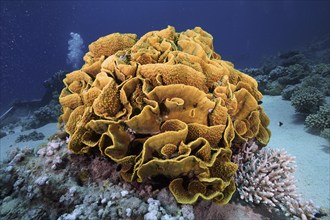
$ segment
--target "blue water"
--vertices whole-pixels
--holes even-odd
[[[264,56],[274,55],[279,52],[302,47],[314,39],[329,32],[330,26],[330,1],[309,1],[182,1],[178,2],[168,1],[145,1],[141,2],[133,1],[113,1],[109,2],[91,1],[0,1],[0,38],[1,42],[0,77],[0,113],[14,100],[41,98],[45,91],[43,82],[59,70],[72,71],[72,66],[67,63],[68,43],[71,32],[80,34],[84,42],[83,53],[87,51],[89,44],[100,37],[114,32],[129,33],[136,33],[140,38],[144,33],[154,30],[159,30],[171,25],[180,31],[200,26],[214,37],[215,51],[221,54],[223,59],[231,61],[239,68],[258,66]]]

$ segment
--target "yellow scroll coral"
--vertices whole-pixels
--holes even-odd
[[[235,191],[234,174],[238,167],[231,161],[232,149],[240,146],[245,142],[253,139],[266,146],[271,136],[268,129],[269,119],[259,104],[262,96],[257,87],[257,83],[254,79],[235,69],[232,63],[222,60],[220,56],[214,52],[212,36],[199,27],[178,34],[172,26],[163,30],[150,32],[138,39],[135,34],[112,34],[101,38],[90,45],[88,53],[84,56],[85,64],[81,69],[68,74],[64,80],[65,87],[60,96],[60,102],[63,107],[63,113],[59,121],[65,123],[67,133],[70,135],[69,149],[75,153],[87,153],[92,149],[98,149],[102,155],[121,165],[120,175],[126,181],[142,182],[164,178],[170,181],[169,188],[179,203],[192,204],[200,198],[213,201],[219,204],[227,204]]]

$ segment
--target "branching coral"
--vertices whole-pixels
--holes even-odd
[[[329,129],[330,127],[330,105],[323,105],[322,107],[321,105],[319,111],[314,114],[311,114],[306,117],[305,122],[306,127],[311,128],[317,129],[317,130],[321,131],[325,129]]]
[[[277,150],[265,148],[259,151],[259,147],[252,140],[243,145],[238,154],[233,156],[235,164],[238,164],[238,170],[236,177],[237,189],[240,195],[240,198],[245,200],[247,202],[258,204],[262,203],[267,205],[271,212],[271,209],[280,210],[285,212],[287,216],[303,219],[312,219],[318,210],[311,202],[302,201],[296,190],[295,181],[293,174],[295,171],[295,159],[283,150]]]
[[[322,91],[321,92],[318,88],[312,87],[302,87],[294,91],[291,97],[291,103],[294,107],[297,112],[304,113],[315,113],[319,108],[325,101],[325,97]]]
[[[233,177],[238,166],[230,161],[232,153],[230,148],[233,144],[238,148],[243,142],[256,138],[262,147],[268,143],[270,136],[268,128],[269,120],[259,103],[262,98],[254,79],[235,69],[232,63],[223,60],[213,49],[212,36],[199,27],[179,33],[171,26],[163,30],[149,32],[136,41],[136,36],[132,34],[112,34],[98,40],[89,46],[90,51],[83,57],[86,62],[82,69],[69,73],[64,81],[66,87],[62,91],[59,99],[63,109],[63,113],[59,121],[65,123],[67,133],[70,135],[69,149],[75,153],[87,153],[94,149],[99,150],[101,154],[109,157],[121,167],[120,174],[124,180],[141,182],[148,181],[155,181],[161,177],[170,180],[169,188],[179,203],[193,204],[198,198],[211,199],[219,204],[227,204],[235,190],[235,186]]]
[[[313,72],[313,74],[306,77],[302,80],[301,87],[307,87],[309,86],[317,88],[324,94],[327,96],[330,96],[330,87],[329,89],[330,81],[330,74],[324,76],[320,74],[316,73],[314,74]],[[328,71],[330,72],[329,69]]]
[[[305,120],[305,125],[306,127],[311,129],[315,129],[315,131],[320,132],[320,136],[327,139],[330,139],[330,105],[328,104],[324,105],[319,107],[321,108],[316,113],[308,115]]]
[[[330,128],[326,128],[320,132],[320,136],[329,140],[330,140]]]

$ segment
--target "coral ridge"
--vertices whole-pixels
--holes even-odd
[[[134,182],[150,181],[159,175],[170,180],[169,188],[179,203],[192,204],[199,198],[211,200],[219,204],[227,204],[235,190],[234,175],[238,166],[231,161],[231,145],[239,147],[242,143],[255,138],[262,147],[269,142],[270,132],[268,128],[269,120],[262,107],[258,104],[262,97],[253,78],[235,69],[232,63],[222,60],[219,54],[213,52],[213,37],[199,27],[179,33],[170,26],[164,30],[148,32],[138,40],[134,34],[111,34],[101,38],[89,45],[89,51],[84,57],[85,63],[81,69],[68,74],[64,80],[65,87],[60,94],[59,100],[62,106],[63,113],[58,121],[64,123],[66,131],[70,136],[68,147],[74,153],[81,154],[99,150],[101,154],[108,157],[121,166],[120,175],[125,181]]]

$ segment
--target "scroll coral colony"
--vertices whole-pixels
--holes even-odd
[[[213,37],[199,27],[178,34],[171,25],[164,30],[148,32],[138,40],[136,34],[111,34],[101,38],[89,45],[89,51],[84,57],[85,63],[81,69],[68,74],[64,80],[65,87],[59,97],[63,112],[59,120],[65,124],[66,131],[70,136],[68,148],[75,153],[79,154],[97,150],[103,155],[108,157],[121,166],[120,175],[125,181],[138,182],[153,180],[157,177],[163,177],[169,180],[169,189],[179,203],[191,204],[201,198],[221,204],[228,203],[236,189],[233,178],[238,166],[231,161],[231,146],[240,147],[244,142],[254,139],[261,145],[267,145],[271,134],[267,127],[270,121],[258,103],[262,98],[255,80],[247,75],[235,69],[232,63],[222,60],[220,56],[213,51]]]

